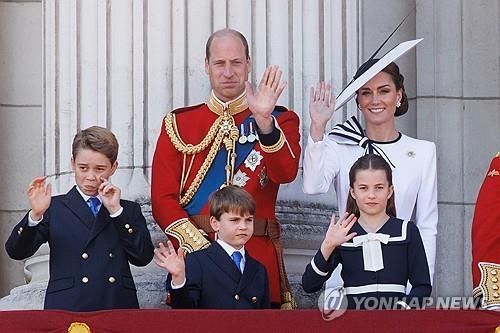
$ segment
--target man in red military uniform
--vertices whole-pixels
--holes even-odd
[[[489,309],[500,309],[500,152],[492,161],[478,195],[474,215],[472,227],[472,267],[473,283],[474,289],[472,294],[476,297],[481,297],[483,307]]]
[[[230,29],[216,31],[208,40],[206,47],[205,70],[209,77],[212,89],[206,103],[172,111],[164,119],[154,155],[152,167],[152,209],[154,218],[173,242],[190,252],[206,247],[215,235],[209,224],[208,196],[222,186],[230,184],[241,186],[253,196],[257,206],[254,218],[254,235],[245,247],[251,255],[266,267],[269,278],[271,302],[284,308],[293,308],[294,304],[283,263],[283,253],[279,239],[280,227],[275,217],[275,206],[279,185],[293,181],[297,174],[301,149],[300,150],[299,120],[296,113],[275,105],[286,84],[281,82],[281,71],[276,67],[268,67],[255,91],[247,81],[251,66],[247,41],[241,33]]]

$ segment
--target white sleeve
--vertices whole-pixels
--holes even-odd
[[[436,241],[438,217],[437,190],[436,152],[436,148],[434,143],[431,143],[430,149],[426,155],[426,160],[422,162],[424,163],[421,178],[420,186],[417,197],[416,210],[416,224],[420,232],[424,246],[428,262],[431,282],[431,284],[433,280],[436,252]]]
[[[28,226],[30,227],[34,227],[38,225],[43,219],[43,214],[39,221],[37,221],[33,220],[32,216],[31,215],[31,211],[30,209],[28,216]]]
[[[303,169],[303,192],[307,194],[315,194],[326,193],[337,174],[340,167],[339,166],[338,155],[335,148],[336,143],[324,137],[322,141],[314,142],[309,133],[306,148],[304,152]]]

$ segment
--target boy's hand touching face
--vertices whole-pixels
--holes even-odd
[[[170,240],[167,242],[167,246],[166,248],[162,242],[159,243],[159,248],[154,249],[154,261],[159,267],[163,268],[169,272],[172,276],[172,283],[175,285],[181,285],[185,280],[185,270],[184,251],[180,246],[177,252],[177,254]]]
[[[118,187],[114,185],[108,180],[101,177],[100,180],[103,182],[99,185],[98,192],[102,200],[103,205],[105,206],[111,215],[117,212],[121,207],[120,203],[121,191]]]
[[[34,221],[38,221],[42,218],[45,211],[49,208],[51,200],[51,184],[45,182],[47,177],[46,176],[42,177],[38,177],[32,180],[27,189],[27,193],[31,209],[31,217]]]

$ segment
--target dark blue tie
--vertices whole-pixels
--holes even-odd
[[[237,267],[240,272],[242,272],[240,264],[242,259],[242,255],[239,251],[235,251],[231,256],[233,261]]]
[[[87,201],[88,204],[94,216],[97,216],[99,209],[100,204],[100,200],[96,197],[90,197]]]

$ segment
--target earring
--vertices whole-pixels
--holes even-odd
[[[399,108],[401,106],[401,102],[399,100],[396,104],[396,108]]]

